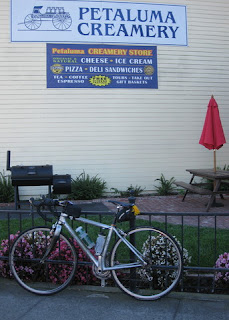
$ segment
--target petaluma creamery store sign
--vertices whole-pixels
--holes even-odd
[[[106,43],[118,43],[166,45],[187,45],[187,30],[186,7],[181,5],[167,5],[144,3],[118,2],[80,1],[58,1],[20,0],[12,0],[11,21],[11,41],[36,42],[83,42]]]

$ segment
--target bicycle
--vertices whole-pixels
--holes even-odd
[[[116,227],[117,222],[128,221],[133,218],[136,207],[134,203],[125,203],[113,200],[108,200],[117,206],[117,211],[114,215],[113,223],[109,225],[81,217],[81,208],[69,201],[63,201],[44,198],[36,201],[30,198],[31,207],[37,209],[37,213],[45,220],[52,221],[52,219],[46,217],[41,209],[47,207],[57,221],[50,227],[34,227],[22,232],[15,241],[11,249],[9,260],[11,271],[18,283],[25,289],[33,293],[41,295],[49,295],[59,292],[68,286],[74,277],[77,266],[77,255],[74,244],[75,241],[86,254],[92,263],[95,276],[104,282],[111,274],[115,282],[120,289],[127,294],[139,300],[156,300],[168,294],[179,283],[182,267],[182,259],[180,249],[174,238],[166,232],[150,226],[137,227],[126,232]],[[94,252],[90,248],[87,234],[81,237],[77,234],[66,220],[67,218],[98,227],[104,233],[98,235]],[[109,252],[114,233],[116,238],[110,253]],[[62,229],[66,230],[73,240],[62,233]],[[61,213],[57,211],[57,205],[62,207]],[[86,245],[84,240],[88,240]]]

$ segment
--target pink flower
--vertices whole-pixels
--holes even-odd
[[[47,246],[46,238],[41,231],[38,236],[37,236],[34,243],[31,237],[25,238],[18,244],[18,249],[17,253],[19,257],[26,258],[38,257],[44,254],[44,250]],[[49,275],[50,278],[53,283],[61,282],[62,283],[67,279],[72,270],[72,266],[68,264],[52,264],[48,265]],[[96,279],[92,271],[91,267],[79,265],[76,273],[74,281],[79,284],[89,284],[93,283]],[[73,256],[66,243],[62,241],[56,248],[52,253],[50,258],[54,260],[58,260],[60,258],[67,261],[73,261]],[[9,250],[9,241],[12,246],[12,242],[18,237],[19,231],[15,235],[11,234],[9,238],[11,240],[6,239],[2,240],[0,250],[0,256],[8,256]],[[20,265],[16,267],[17,272],[23,273],[25,279],[30,281],[31,277],[34,272],[33,268],[26,266]],[[12,277],[8,263],[8,261],[0,261],[0,275],[4,277]],[[74,239],[73,243],[76,250],[79,261],[89,261],[86,255],[78,245]],[[41,278],[40,281],[44,281],[46,280]],[[90,251],[94,254],[94,249]]]
[[[216,268],[229,268],[229,263],[226,262],[229,261],[229,253],[224,252],[226,253],[220,255],[215,264]],[[215,275],[215,281],[220,284],[223,285],[227,285],[228,287],[229,279],[229,272],[217,272]]]

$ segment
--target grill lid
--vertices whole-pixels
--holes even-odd
[[[51,165],[43,165],[41,166],[15,166],[11,167],[11,177],[13,186],[33,186],[48,185],[52,185],[53,177],[53,169]]]
[[[54,175],[53,178],[53,193],[56,194],[70,194],[71,192],[71,175],[67,174],[68,175]]]

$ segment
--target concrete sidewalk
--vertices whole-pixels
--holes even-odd
[[[68,320],[72,319],[83,320],[112,320],[116,319],[125,320],[133,320],[137,319],[146,320],[196,320],[229,320],[229,296],[219,295],[209,295],[172,292],[166,297],[156,301],[145,302],[136,300],[126,295],[117,289],[113,290],[104,288],[88,287],[78,287],[68,288],[56,295],[44,297],[35,295],[28,292],[22,288],[13,280],[8,280],[0,278],[0,316],[1,320],[42,320],[46,319],[53,320]]]

